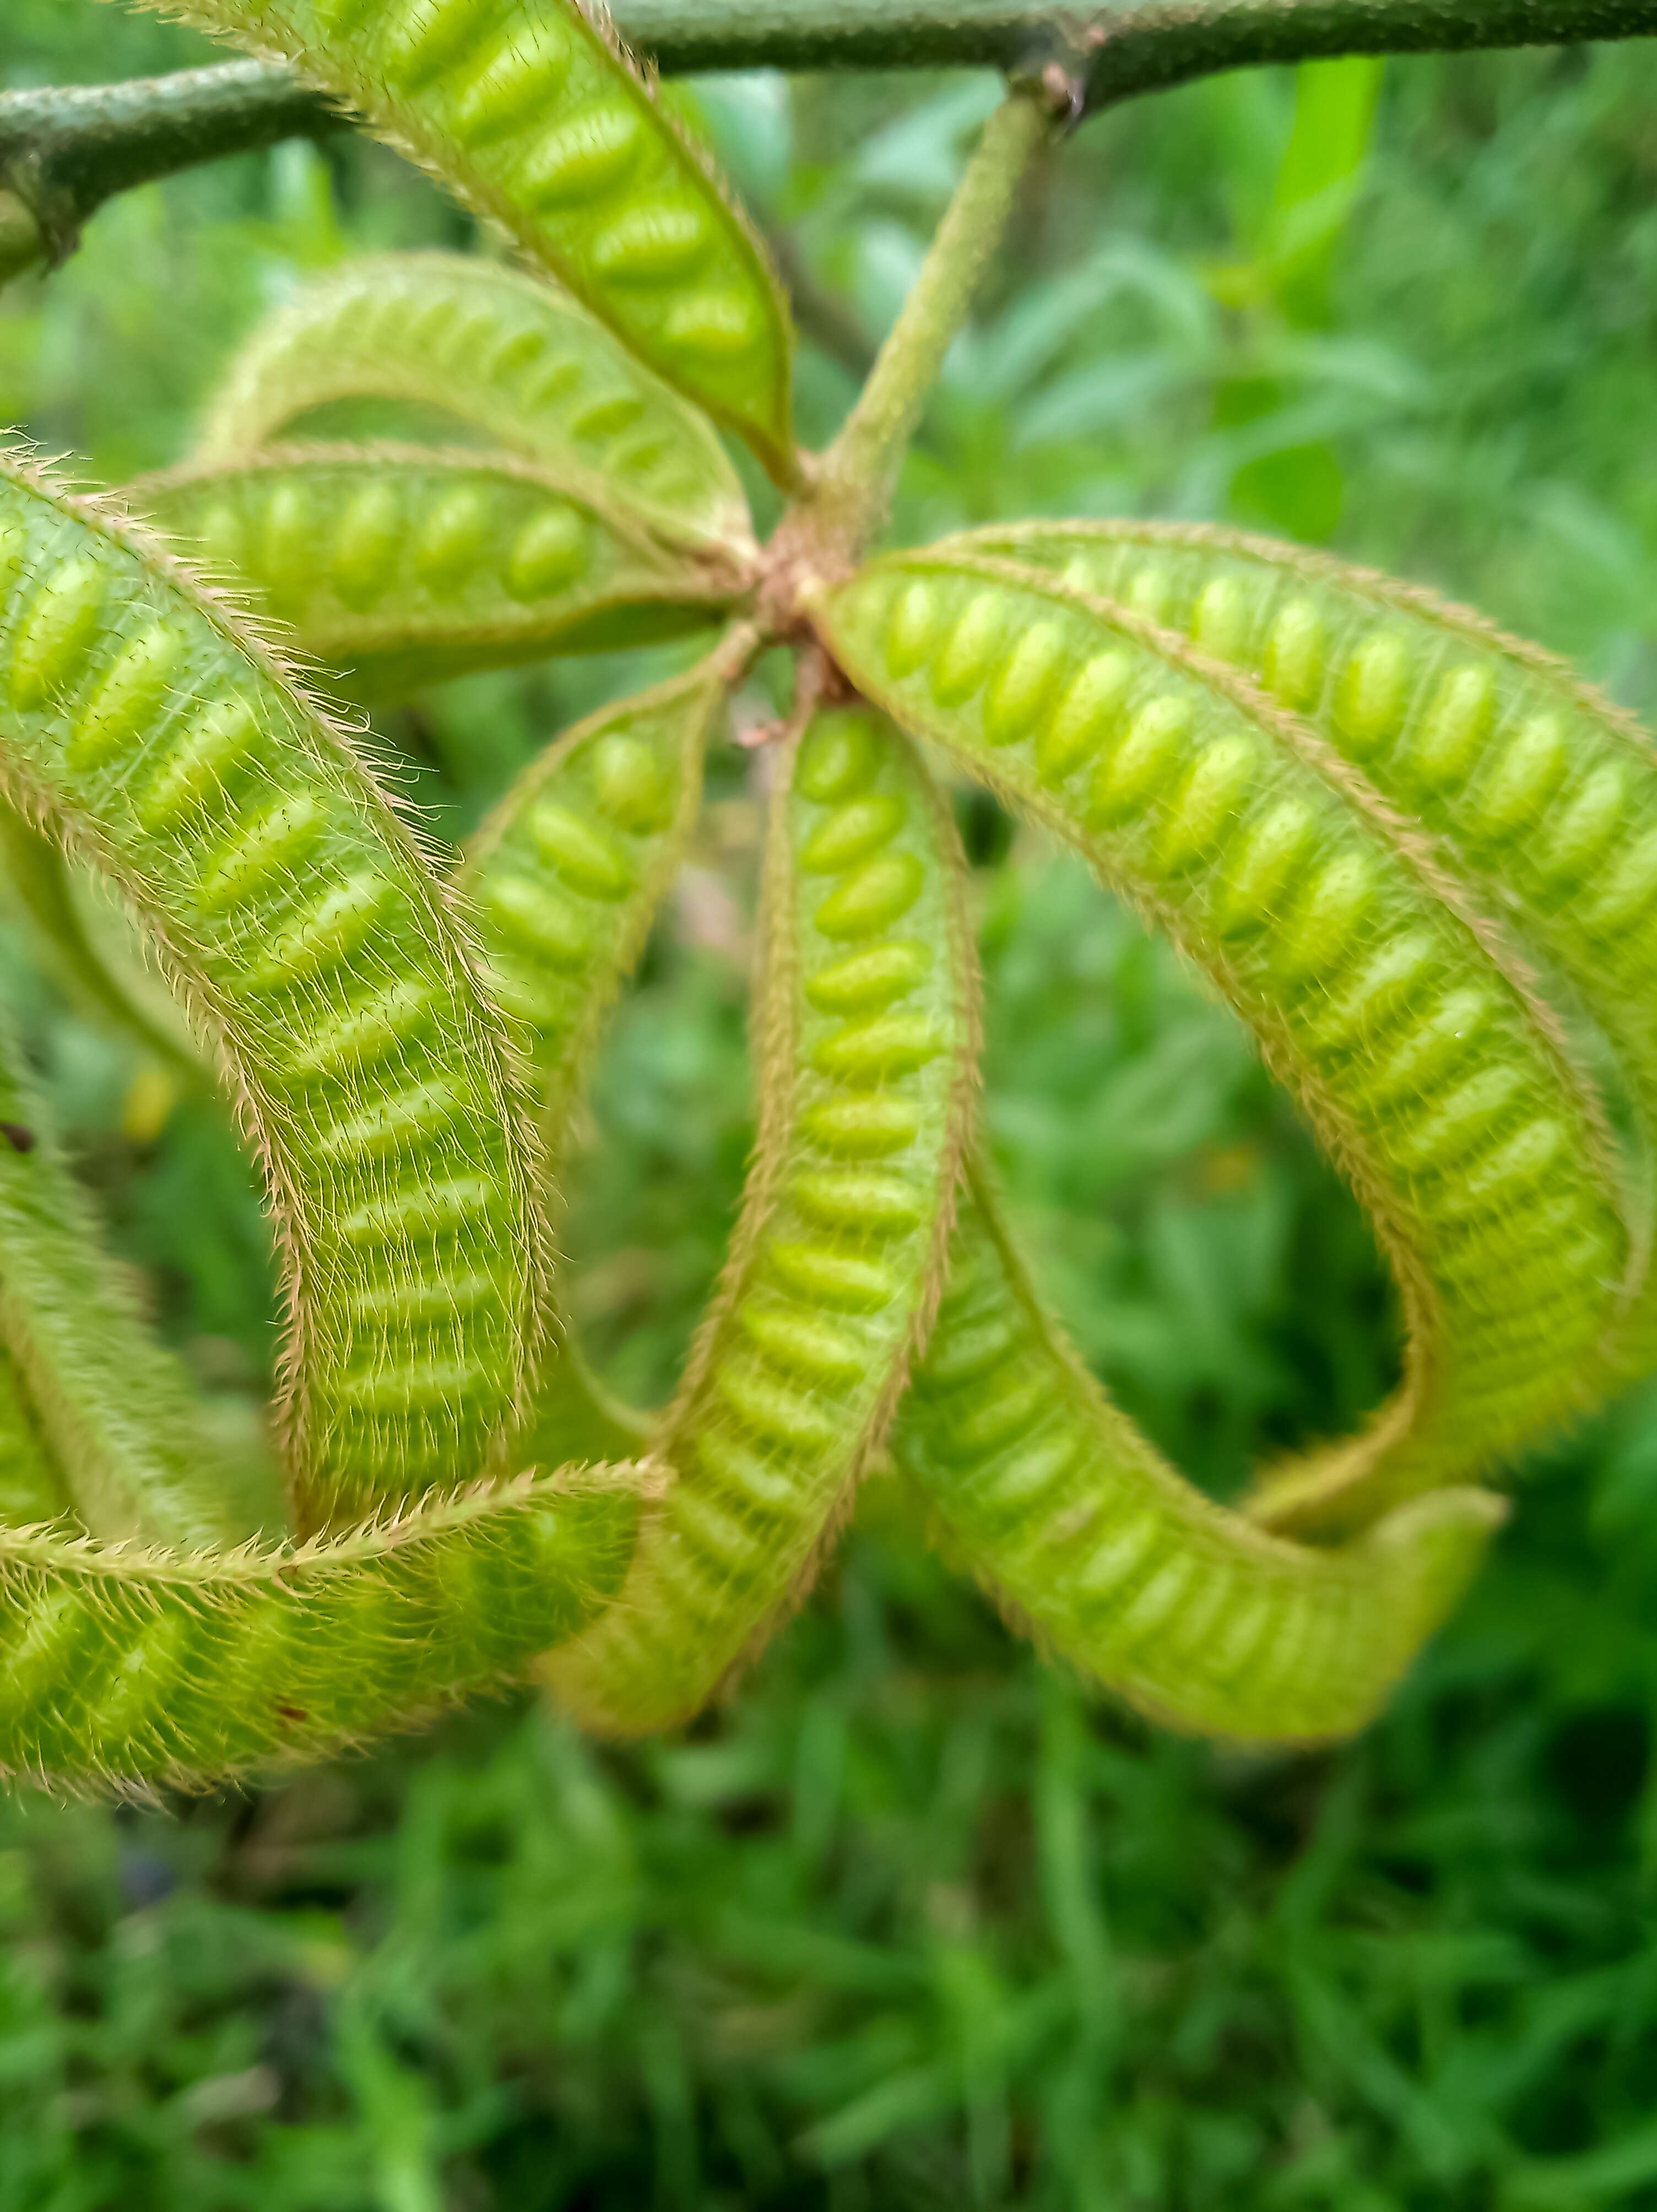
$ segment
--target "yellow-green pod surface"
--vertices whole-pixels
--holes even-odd
[[[278,1231],[290,1321],[283,1426],[300,1528],[344,1522],[483,1472],[521,1417],[544,1326],[535,1147],[496,1015],[477,981],[470,948],[400,823],[338,732],[298,696],[255,637],[147,541],[94,504],[70,500],[14,463],[0,468],[0,778],[12,803],[45,822],[130,898],[229,1082],[266,1174]]]
[[[978,1170],[972,1170],[957,1224],[948,1283],[931,1340],[897,1422],[892,1449],[987,1588],[1057,1652],[1152,1717],[1174,1727],[1248,1741],[1308,1741],[1344,1735],[1364,1725],[1461,1593],[1505,1509],[1486,1492],[1447,1489],[1402,1506],[1348,1547],[1328,1551],[1284,1542],[1215,1505],[1182,1480],[1104,1395],[1036,1299]]]
[[[1083,851],[1099,872],[1205,969],[1250,1025],[1368,1208],[1401,1285],[1408,1333],[1404,1389],[1366,1436],[1323,1460],[1317,1476],[1332,1526],[1490,1466],[1525,1440],[1604,1392],[1601,1340],[1615,1313],[1630,1248],[1596,1102],[1578,1082],[1534,996],[1374,797],[1313,734],[1174,634],[1081,594],[1036,568],[930,552],[881,559],[815,601],[835,655],[865,693]]]
[[[752,545],[746,496],[709,420],[643,367],[576,301],[544,282],[476,257],[421,252],[365,258],[320,278],[259,325],[234,360],[210,412],[197,457],[200,463],[224,466],[293,431],[306,413],[343,401],[383,400],[413,407],[551,467],[570,492],[600,511],[638,519],[667,544],[738,556]]]
[[[781,483],[797,472],[790,427],[791,328],[784,300],[758,237],[712,180],[706,159],[683,135],[629,61],[572,0],[185,0],[167,9],[260,53],[291,59],[393,144],[441,178],[469,207],[501,222],[530,258],[549,270],[667,381],[746,439]]]
[[[1566,975],[1617,1054],[1646,1137],[1643,1267],[1622,1334],[1629,1371],[1642,1371],[1657,1359],[1657,1289],[1650,1257],[1651,1155],[1657,1144],[1657,755],[1636,722],[1552,657],[1429,593],[1288,546],[1223,532],[1140,524],[1038,526],[959,541],[1062,570],[1071,582],[1179,630],[1205,652],[1244,671],[1284,705],[1309,720],[1389,799],[1430,829],[1544,957]]]
[[[707,737],[723,705],[728,678],[747,650],[747,634],[735,632],[715,655],[683,677],[597,714],[570,731],[520,777],[477,835],[460,879],[477,915],[496,999],[516,1020],[537,1081],[546,1139],[547,1205],[557,1224],[558,1158],[606,1008],[642,954],[655,915],[676,872],[699,806]],[[542,1375],[524,1452],[539,1460],[632,1458],[643,1449],[651,1425],[612,1398],[588,1371],[567,1321]]]
[[[740,588],[730,571],[665,554],[637,525],[629,530],[528,463],[504,457],[390,446],[275,448],[226,468],[183,470],[131,486],[131,502],[213,576],[282,624],[308,656],[344,674],[356,696],[393,697],[471,669],[650,642],[708,625]]]
[[[1384,1534],[1347,1555],[1312,1552],[1266,1538],[1189,1489],[1108,1404],[1035,1303],[974,1175],[935,1333],[899,1417],[894,1447],[985,1581],[1074,1662],[1173,1724],[1251,1740],[1311,1740],[1360,1727],[1458,1594],[1502,1509],[1486,1496],[1458,1491],[1405,1509]],[[559,1121],[573,1100],[596,1021],[665,883],[668,856],[638,836],[690,814],[679,761],[701,744],[699,692],[712,668],[574,730],[509,795],[470,855],[466,874],[504,999],[529,1023]],[[637,1452],[643,1428],[597,1391],[570,1344],[543,1382],[540,1457],[588,1448],[600,1456]],[[918,938],[877,942],[855,954],[840,982],[883,1012],[927,948]],[[891,1149],[904,1103],[877,1085],[842,1122],[839,1137]],[[879,861],[885,816],[853,792],[840,837]],[[556,802],[552,854],[527,834],[533,806]],[[687,1652],[676,1658],[673,1680],[697,1682]],[[550,1669],[559,1679],[581,1662],[573,1652]],[[602,1649],[616,1640],[608,1622],[591,1639]],[[577,883],[557,863],[565,854],[581,862]]]
[[[625,1733],[659,1728],[696,1711],[801,1589],[886,1430],[928,1324],[944,1260],[956,1178],[967,1127],[977,1040],[975,973],[950,820],[916,755],[886,724],[863,710],[818,715],[793,760],[781,759],[767,848],[763,977],[753,1030],[763,1078],[756,1154],[724,1279],[649,1456],[667,1487],[645,1513],[635,1560],[618,1601],[588,1633],[551,1656],[545,1669],[556,1695],[587,1725]]]
[[[603,1013],[640,955],[658,906],[676,872],[700,804],[704,752],[710,727],[724,703],[728,647],[681,678],[598,713],[570,730],[521,776],[480,830],[469,851],[460,884],[477,911],[496,997],[521,1025],[541,1090],[549,1152],[555,1153],[588,1065]]]
[[[535,1655],[579,1630],[616,1591],[630,1559],[639,1505],[618,1472],[593,1470],[570,1479],[530,1476],[430,1504],[392,1523],[368,1527],[333,1542],[191,1556],[0,1528],[0,1772],[71,1784],[202,1784],[242,1771],[327,1758],[367,1737],[414,1723],[462,1697],[522,1674]]]

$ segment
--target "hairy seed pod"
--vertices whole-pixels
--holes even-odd
[[[189,0],[168,9],[262,55],[289,59],[454,191],[467,206],[503,225],[531,260],[551,271],[663,378],[748,441],[778,482],[791,483],[798,472],[790,427],[791,326],[784,298],[758,238],[713,180],[706,158],[683,134],[630,62],[573,0],[405,0],[405,4],[339,7],[331,0]]]
[[[70,1539],[46,1531],[0,1530],[0,1773],[73,1785],[200,1784],[243,1772],[325,1759],[386,1729],[411,1725],[463,1697],[521,1674],[536,1653],[581,1630],[618,1587],[632,1548],[639,1500],[621,1471],[591,1471],[570,1478],[527,1475],[445,1500],[332,1541],[193,1556]]]
[[[186,552],[198,555],[225,586],[247,597],[255,611],[280,618],[308,657],[345,673],[351,693],[383,699],[476,668],[653,641],[709,624],[734,595],[738,581],[727,569],[665,554],[642,528],[573,495],[539,467],[508,457],[388,446],[273,448],[228,467],[182,470],[131,486],[131,502]]]
[[[602,513],[641,523],[667,546],[740,556],[752,550],[751,525],[741,486],[708,419],[649,372],[576,302],[545,283],[478,258],[430,252],[368,257],[320,278],[258,327],[233,362],[208,417],[197,461],[224,467],[260,447],[293,437],[306,414],[344,402],[387,402],[424,410],[548,468],[571,495]]]
[[[573,728],[519,778],[473,839],[460,881],[477,915],[497,1000],[521,1026],[541,1095],[549,1152],[552,1154],[579,1092],[605,1012],[640,955],[658,906],[677,870],[700,802],[704,755],[710,727],[723,703],[732,643],[685,676],[595,714]]]
[[[259,640],[137,533],[94,503],[72,501],[14,461],[0,472],[0,775],[11,802],[94,864],[131,902],[226,1076],[265,1168],[277,1223],[291,1322],[283,1426],[301,1528],[351,1520],[483,1471],[521,1419],[538,1351],[544,1302],[533,1141],[498,1022],[478,984],[471,950],[409,836],[341,735],[295,691]],[[172,672],[161,698],[125,674],[158,654]]]
[[[1630,717],[1551,657],[1419,589],[1291,547],[1222,531],[1141,524],[1069,524],[979,534],[957,542],[1060,570],[1081,588],[1123,599],[1151,567],[1166,580],[1164,619],[1303,714],[1384,795],[1432,830],[1467,878],[1480,884],[1552,970],[1565,976],[1613,1049],[1642,1127],[1646,1156],[1638,1170],[1639,1249],[1629,1310],[1619,1330],[1622,1366],[1636,1374],[1657,1361],[1657,1288],[1651,1224],[1657,1144],[1657,765],[1648,737]],[[1284,1476],[1262,1509],[1295,1510],[1297,1477]],[[1215,609],[1228,610],[1222,639],[1215,633]]]
[[[1080,848],[1099,872],[1203,966],[1251,1027],[1370,1212],[1403,1291],[1409,1339],[1404,1393],[1362,1442],[1325,1462],[1319,1474],[1332,1516],[1371,1516],[1390,1503],[1482,1469],[1605,1389],[1601,1345],[1629,1249],[1598,1108],[1559,1048],[1544,1011],[1455,892],[1362,783],[1313,734],[1178,635],[1033,568],[939,551],[882,559],[817,599],[818,619],[850,678],[913,731],[943,744],[972,772]],[[953,639],[984,595],[996,599],[1008,650],[972,696],[940,707],[933,678]],[[1545,1246],[1548,1267],[1539,1279],[1532,1256]]]
[[[497,1000],[520,1024],[539,1095],[547,1152],[546,1204],[557,1230],[558,1150],[589,1065],[605,1012],[639,957],[658,907],[677,870],[700,803],[704,749],[734,664],[747,651],[748,633],[738,632],[688,675],[598,714],[572,729],[521,776],[472,841],[460,884],[475,911]],[[520,1449],[536,1460],[631,1458],[643,1449],[651,1425],[612,1399],[587,1369],[567,1320],[539,1380],[533,1424]]]
[[[656,1728],[695,1711],[802,1588],[886,1427],[927,1326],[946,1252],[953,1191],[967,1127],[977,1033],[976,981],[952,823],[917,757],[890,727],[865,710],[819,713],[778,781],[768,840],[764,921],[765,974],[754,1032],[764,1069],[757,1149],[727,1270],[651,1455],[668,1474],[666,1494],[648,1511],[622,1596],[589,1633],[551,1655],[545,1669],[556,1695],[587,1724],[625,1734]]]
[[[1308,1741],[1344,1735],[1364,1725],[1464,1589],[1505,1508],[1486,1492],[1447,1489],[1401,1507],[1345,1549],[1313,1549],[1266,1534],[1186,1484],[1106,1398],[1035,1297],[978,1168],[969,1170],[936,1328],[894,1429],[893,1452],[992,1593],[1061,1655],[1153,1717],[1176,1727],[1246,1741]]]

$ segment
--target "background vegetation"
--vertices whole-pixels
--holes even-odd
[[[1365,1741],[1322,1759],[1220,1758],[1094,1705],[1004,1631],[878,1483],[818,1595],[731,1706],[679,1740],[621,1753],[582,1744],[527,1695],[370,1759],[248,1796],[134,1809],[0,1799],[0,2212],[425,2212],[1051,2208],[1090,2212],[1657,2207],[1657,1395],[1645,1393],[1525,1470],[1516,1520],[1472,1599]],[[1578,658],[1637,708],[1657,708],[1657,46],[1238,76],[1096,121],[1052,163],[905,480],[901,533],[1042,510],[1228,515],[1320,541],[1440,585]],[[1256,1452],[1348,1424],[1376,1399],[1394,1356],[1390,1301],[1363,1224],[1221,1012],[1067,864],[963,800],[982,883],[995,1150],[1051,1291],[1113,1387],[1185,1465],[1224,1491]],[[114,204],[61,274],[0,298],[0,414],[103,482],[175,459],[228,347],[295,283],[350,252],[468,234],[439,197],[382,152],[346,139],[235,161]],[[742,1030],[754,809],[728,761],[697,860],[613,1033],[594,1096],[572,1227],[582,1322],[612,1381],[642,1397],[666,1388],[723,1244],[750,1131]],[[906,283],[994,84],[970,77],[704,82],[695,104],[807,283],[806,432],[826,435]],[[253,1187],[221,1119],[166,1087],[58,994],[13,924],[0,967],[119,1243],[208,1390],[256,1401],[271,1361],[269,1270]],[[459,836],[521,759],[625,673],[613,660],[465,683],[383,724],[387,754],[443,836]],[[0,82],[95,79],[198,59],[198,40],[82,0],[5,0]]]

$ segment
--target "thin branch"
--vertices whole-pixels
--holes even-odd
[[[24,254],[21,234],[12,237],[12,268],[42,256],[54,265],[74,250],[82,224],[107,199],[137,185],[237,152],[259,150],[295,136],[321,137],[344,125],[339,112],[285,70],[251,61],[107,85],[0,94],[0,203],[9,198],[31,215],[40,236],[34,254]],[[8,273],[4,235],[0,235],[0,276]]]
[[[1097,16],[1085,45],[1083,112],[1093,112],[1128,98],[1233,69],[1357,54],[1410,54],[1621,40],[1657,33],[1657,0],[1206,0],[1206,4],[1114,7]]]
[[[612,11],[626,40],[668,75],[758,66],[790,70],[981,65],[1024,77],[1056,61],[1076,70],[1085,112],[1228,68],[1356,52],[1414,52],[1615,39],[1657,33],[1657,0],[1163,0],[1163,5],[1130,0],[1052,0],[1040,6],[1021,0],[619,0]]]
[[[613,11],[623,37],[666,75],[764,66],[789,70],[975,65],[997,68],[1015,82],[1040,76],[1069,88],[1076,117],[1221,70],[1359,52],[1416,52],[1628,38],[1657,33],[1657,0],[1052,0],[1039,6],[1021,0],[619,0]],[[235,64],[121,85],[0,94],[0,278],[33,258],[62,259],[88,216],[113,192],[231,152],[264,148],[291,135],[319,137],[339,126],[335,110],[282,67]]]
[[[1017,91],[989,118],[918,276],[841,433],[824,458],[813,498],[812,529],[830,531],[850,559],[861,555],[885,516],[899,467],[922,408],[951,344],[965,322],[984,268],[1001,241],[1021,180],[1037,151],[1052,137],[1053,118],[1045,98]]]

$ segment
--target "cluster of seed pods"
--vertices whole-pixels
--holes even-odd
[[[179,1779],[328,1749],[521,1668],[603,1604],[630,1556],[639,1500],[613,1474],[506,1477],[505,1457],[533,1407],[547,1313],[538,1146],[515,1054],[454,905],[342,733],[298,691],[258,640],[141,535],[12,463],[0,470],[0,769],[8,803],[122,889],[225,1080],[264,1170],[286,1278],[289,1367],[280,1414],[295,1541],[248,1525],[202,1439],[181,1376],[148,1340],[97,1248],[9,1043],[1,1039],[8,1133],[0,1179],[9,1469],[18,1517],[0,1532],[0,1755],[9,1768],[70,1776]]]
[[[1604,1389],[1605,1349],[1627,1306],[1631,1254],[1613,1147],[1597,1101],[1524,973],[1424,846],[1314,731],[1173,632],[1036,568],[949,548],[877,561],[820,603],[826,634],[856,682],[1081,849],[1101,875],[1179,944],[1230,998],[1363,1198],[1401,1283],[1410,1339],[1404,1390],[1365,1438],[1282,1479],[1332,1516],[1393,1501],[1477,1472]]]
[[[915,1487],[963,1560],[1015,1618],[1112,1692],[1169,1723],[1248,1741],[1318,1741],[1362,1726],[1459,1595],[1503,1509],[1477,1480],[1657,1356],[1650,1181],[1657,1098],[1657,773],[1642,734],[1548,659],[1415,592],[1277,545],[1147,526],[1032,524],[813,575],[795,540],[786,629],[832,661],[823,703],[771,750],[752,1024],[758,1134],[728,1258],[672,1403],[648,1415],[612,1401],[580,1358],[555,1268],[560,1159],[607,1008],[640,956],[697,819],[705,754],[778,609],[716,420],[792,487],[788,321],[762,252],[626,58],[569,0],[194,0],[194,18],[301,65],[513,234],[538,276],[443,255],[387,256],[331,276],[275,316],[234,364],[192,461],[130,489],[141,526],[12,460],[0,466],[0,823],[10,873],[69,973],[154,1049],[196,1054],[222,1079],[265,1177],[287,1296],[279,1502],[239,1479],[106,1261],[9,1037],[0,1042],[0,1766],[72,1779],[190,1780],[329,1752],[531,1668],[586,1725],[635,1733],[693,1714],[796,1602],[875,1462]],[[1065,838],[1227,997],[1368,1210],[1401,1289],[1408,1333],[1404,1385],[1360,1436],[1275,1471],[1241,1513],[1206,1500],[1116,1410],[1042,1306],[1002,1214],[974,1121],[980,1009],[964,868],[939,762]],[[461,670],[703,632],[679,677],[579,724],[523,773],[453,868],[412,836],[341,728],[282,657],[290,639],[327,688],[377,702]],[[82,928],[68,869],[85,861],[118,890],[194,1040],[158,1037],[131,978]],[[1610,1109],[1578,1063],[1583,1021],[1595,1024],[1624,1089]]]

